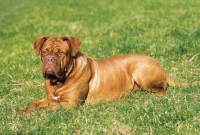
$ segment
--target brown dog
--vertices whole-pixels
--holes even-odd
[[[102,60],[95,60],[80,53],[79,50],[81,43],[80,39],[75,37],[65,36],[56,38],[47,36],[42,38],[36,39],[34,43],[34,49],[37,55],[41,54],[41,58],[43,65],[42,69],[45,80],[46,98],[31,104],[24,109],[19,112],[25,113],[36,108],[46,108],[44,107],[56,108],[60,104],[65,107],[73,107],[78,104],[87,103],[91,104],[102,101],[109,101],[118,99],[123,97],[128,94],[126,93],[139,91],[140,89],[144,89],[154,93],[165,94],[166,92],[167,85],[175,85],[174,81],[166,72],[163,68],[156,60],[152,58],[147,56],[135,55],[131,55],[117,56],[109,58]]]

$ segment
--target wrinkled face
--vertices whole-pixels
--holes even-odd
[[[73,57],[75,57],[79,49],[80,45],[80,39],[72,37],[64,37],[56,38],[48,37],[45,37],[35,40],[34,44],[34,48],[37,55],[41,54],[41,59],[43,64],[42,68],[43,76],[47,79],[60,80],[64,79],[69,68],[71,66]]]
[[[53,79],[55,78],[62,79],[64,76],[68,66],[70,63],[71,55],[69,55],[70,53],[69,54],[70,49],[68,44],[67,41],[57,38],[49,38],[51,39],[47,39],[47,40],[44,44],[41,49],[41,59],[43,63],[43,65],[42,69],[44,77],[47,78]]]

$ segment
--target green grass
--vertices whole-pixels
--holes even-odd
[[[87,106],[79,106],[73,109],[67,109],[62,108],[54,111],[50,110],[40,110],[33,112],[26,116],[18,115],[17,111],[31,103],[45,97],[45,93],[41,68],[40,58],[36,56],[33,50],[33,41],[37,38],[47,35],[54,36],[72,35],[82,38],[82,43],[81,52],[85,54],[98,59],[116,55],[134,53],[146,55],[156,58],[173,77],[178,81],[190,83],[194,81],[200,80],[200,39],[200,1],[194,0],[174,0],[169,1],[151,0],[145,0],[141,1],[133,0],[117,0],[113,1],[105,0],[98,1],[90,0],[85,1],[71,0],[42,0],[29,1],[27,0],[0,0],[0,60],[0,134],[106,134],[180,134],[196,135],[200,133],[200,86],[185,88],[175,88],[169,87],[167,95],[161,96],[156,96],[147,92],[131,94],[126,98],[111,102]]]

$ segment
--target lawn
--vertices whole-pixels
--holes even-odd
[[[135,53],[150,56],[158,60],[169,73],[178,81],[191,84],[193,81],[200,81],[200,1],[194,0],[172,0],[168,1],[152,0],[117,0],[113,1],[105,0],[98,1],[90,0],[85,1],[77,0],[17,0],[13,1],[9,0],[0,0],[0,62],[0,134],[74,134],[143,134],[147,135],[152,134],[156,135],[165,134],[175,134],[200,135],[200,86],[191,86],[187,88],[177,88],[169,87],[166,95],[162,96],[157,96],[148,92],[132,93],[126,98],[111,102],[85,106],[81,106],[71,109],[67,109],[61,108],[57,110],[37,110],[25,116],[16,113],[30,103],[36,101],[45,97],[45,93],[40,58],[33,52],[33,43],[36,38],[48,35],[53,36],[58,36],[69,35],[79,37],[82,41],[81,52],[96,59],[100,59],[115,55]]]

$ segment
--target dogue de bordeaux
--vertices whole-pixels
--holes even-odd
[[[175,85],[175,82],[157,61],[151,57],[139,55],[128,55],[116,56],[108,58],[101,60],[95,60],[79,52],[81,41],[79,38],[70,36],[56,37],[44,36],[46,37],[39,38],[34,41],[34,50],[37,55],[41,55],[41,60],[43,64],[42,69],[43,75],[45,79],[46,98],[30,104],[24,109],[19,112],[22,113],[26,113],[36,108],[50,108],[54,109],[60,105],[66,107],[74,107],[79,104],[93,104],[97,102],[102,102],[114,100],[124,97],[129,93],[138,91],[142,89],[155,93],[160,94],[165,94],[168,85]]]

